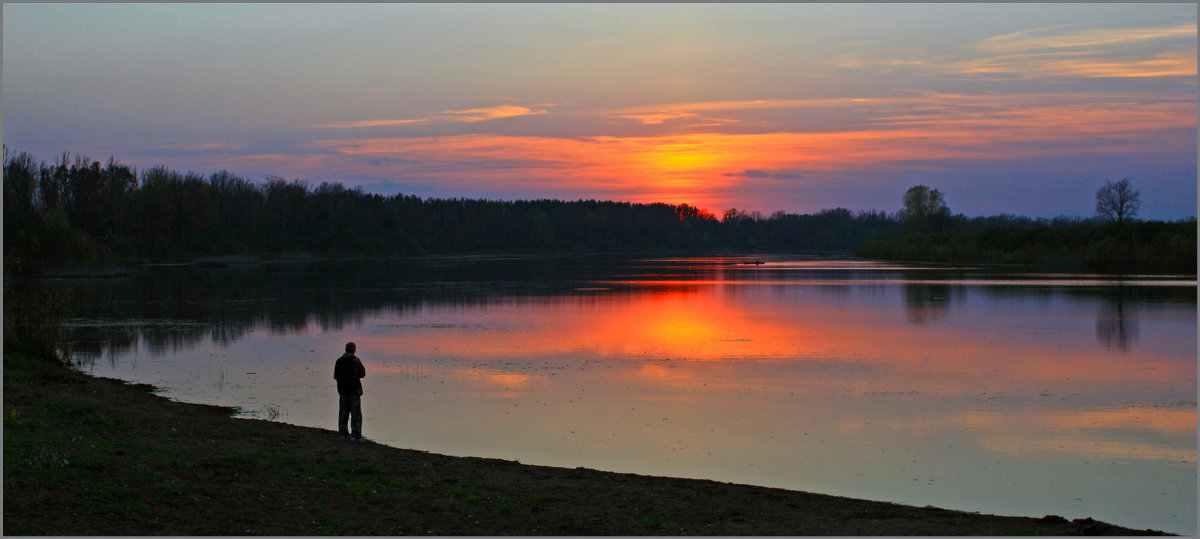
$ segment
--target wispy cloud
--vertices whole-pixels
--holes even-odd
[[[748,169],[741,172],[733,173],[724,173],[723,176],[728,177],[764,178],[768,178],[772,176],[768,173],[760,170],[752,169]]]
[[[1159,152],[1151,134],[1166,129],[1195,128],[1196,103],[1160,103],[1098,102],[1066,105],[1043,102],[1040,106],[1005,106],[1011,96],[934,96],[912,97],[924,101],[903,111],[877,117],[873,128],[849,131],[746,133],[699,133],[649,136],[590,136],[570,138],[481,134],[428,137],[402,137],[323,140],[309,144],[310,148],[363,158],[390,156],[421,162],[445,162],[468,168],[481,168],[493,162],[510,163],[503,168],[514,177],[568,178],[583,183],[643,187],[653,184],[704,189],[763,179],[795,179],[794,170],[844,170],[921,160],[1023,158],[1079,152]]]
[[[889,73],[902,68],[929,68],[937,64],[925,59],[911,59],[911,57],[918,56],[925,58],[931,58],[930,54],[923,51],[911,51],[906,53],[901,57],[882,57],[877,53],[847,53],[836,56],[829,62],[838,67],[850,69],[869,69],[884,73]]]
[[[768,178],[778,180],[794,180],[805,179],[806,175],[788,172],[780,172],[770,173],[762,170],[752,169],[748,169],[741,172],[724,173],[722,176],[736,178],[764,179]]]
[[[425,117],[420,119],[377,119],[353,121],[331,122],[317,125],[317,127],[340,128],[386,127],[400,126],[405,125],[426,123],[431,121]]]
[[[375,137],[340,135],[299,145],[298,152],[223,156],[182,151],[173,163],[182,166],[224,167],[243,172],[310,178],[363,181],[392,178],[410,185],[422,185],[441,196],[501,192],[510,196],[602,197],[639,202],[683,202],[707,208],[741,206],[748,193],[760,193],[765,208],[780,203],[769,195],[798,182],[816,189],[832,175],[877,170],[929,169],[929,163],[1004,162],[1075,155],[1187,155],[1196,141],[1176,134],[1195,131],[1197,107],[1194,98],[1169,93],[1077,93],[920,93],[868,98],[699,101],[571,114],[595,119],[644,115],[665,111],[679,122],[694,121],[695,116],[728,118],[739,122],[702,131],[685,124],[642,124],[617,135],[580,131],[559,136],[475,132],[467,134]],[[490,108],[458,110],[446,120],[466,123],[517,114],[523,110]],[[835,116],[842,123],[826,125],[806,121],[802,130],[794,121],[755,124],[756,133],[746,127],[755,118]]]
[[[547,109],[538,109],[516,105],[498,105],[498,106],[460,110],[448,110],[441,113],[420,118],[394,119],[378,119],[330,122],[316,125],[316,127],[339,128],[391,127],[442,122],[462,122],[473,123],[522,116],[548,114]]]
[[[652,126],[669,124],[674,127],[695,130],[699,128],[716,128],[724,126],[745,126],[748,122],[737,117],[739,112],[775,109],[826,109],[849,106],[858,106],[874,100],[869,99],[847,98],[817,99],[765,99],[686,102],[647,105],[597,113],[606,117],[633,120],[642,125]]]
[[[664,111],[639,113],[613,114],[614,118],[630,119],[638,122],[643,125],[658,125],[676,121],[684,122],[693,127],[707,127],[740,123],[736,119],[720,118],[689,112],[662,110]]]
[[[952,63],[944,66],[946,71],[968,74],[1006,74],[1017,75],[1023,78],[1110,78],[1195,77],[1197,73],[1197,58],[1194,52],[1164,51],[1152,57],[1127,59],[1105,58],[1097,54],[1082,52],[1037,53],[997,56]]]
[[[885,74],[904,67],[927,72],[974,76],[991,75],[1032,79],[1055,78],[1118,78],[1195,77],[1197,73],[1196,39],[1197,27],[1194,23],[1160,28],[1100,29],[1069,30],[1063,26],[1047,27],[989,37],[975,42],[962,51],[943,52],[915,51],[894,52],[887,56],[850,53],[837,56],[832,63],[840,67],[852,69],[871,69]]]
[[[1125,138],[1132,144],[1152,138],[1153,133],[1167,130],[1195,128],[1197,106],[1194,100],[1164,101],[1141,103],[1134,96],[1110,96],[1106,99],[1083,95],[1051,94],[960,96],[958,95],[930,95],[925,102],[896,112],[875,117],[876,125],[912,129],[925,129],[935,133],[952,129],[982,140],[1005,141],[1077,141],[1084,137]]]
[[[221,150],[234,151],[244,149],[247,145],[243,143],[221,142],[199,142],[195,143],[184,143],[155,146],[150,148],[152,150],[172,150],[195,151],[202,151]]]
[[[936,133],[952,126],[968,130],[986,130],[989,136],[997,136],[998,128],[1036,140],[1067,140],[1087,133],[1106,133],[1110,135],[1126,135],[1166,129],[1196,127],[1194,98],[1168,94],[1086,93],[1035,92],[1031,93],[974,93],[915,92],[904,95],[858,98],[725,101],[664,104],[610,113],[616,117],[654,117],[675,118],[714,112],[729,118],[727,125],[745,125],[738,112],[750,110],[777,109],[769,116],[799,115],[809,119],[807,131],[836,132],[865,132],[895,128],[924,128]],[[794,123],[761,124],[762,132],[797,132]],[[836,118],[840,124],[822,127],[814,119],[815,115],[828,115]]]
[[[315,170],[332,179],[388,177],[435,187],[441,192],[474,193],[486,186],[488,192],[529,193],[574,193],[636,201],[685,202],[711,208],[730,204],[735,193],[774,188],[798,180],[813,184],[829,174],[886,168],[899,170],[941,160],[1006,161],[1078,154],[1148,155],[1165,152],[1188,153],[1178,137],[1162,135],[1196,130],[1196,100],[1169,93],[1078,93],[918,93],[870,98],[729,100],[658,104],[616,110],[576,111],[571,114],[598,119],[663,114],[668,125],[645,123],[618,135],[581,131],[559,136],[497,133],[376,137],[337,136],[302,144],[297,154],[255,154],[207,161],[234,170],[258,170],[290,177],[312,177]],[[535,112],[533,107],[489,107],[442,112],[443,121],[468,123]],[[807,121],[803,130],[793,121],[755,124],[756,133],[745,127],[757,117],[837,117],[839,125]],[[699,117],[719,117],[738,122],[699,131],[687,123]]]
[[[1161,28],[1095,29],[1078,30],[1056,33],[1063,29],[1063,26],[1039,28],[995,36],[981,40],[975,46],[984,51],[1008,53],[1070,48],[1075,49],[1085,48],[1090,49],[1107,46],[1132,44],[1165,39],[1195,39],[1197,34],[1197,25],[1192,24]]]
[[[537,110],[522,106],[512,105],[500,105],[486,108],[478,108],[456,111],[445,111],[443,115],[437,118],[448,119],[452,121],[471,122],[479,122],[521,116],[546,114],[548,111],[544,109]]]
[[[846,103],[860,101],[859,99],[762,99],[684,102],[652,105],[628,108],[612,112],[612,115],[619,117],[661,115],[672,115],[681,116],[715,112],[760,109],[810,107],[816,107],[836,103]]]

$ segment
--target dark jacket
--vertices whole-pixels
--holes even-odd
[[[350,353],[346,353],[336,360],[334,372],[334,377],[337,382],[338,394],[344,394],[363,395],[360,379],[365,377],[365,369],[359,359],[354,355]]]

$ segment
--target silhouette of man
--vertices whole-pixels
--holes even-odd
[[[350,437],[356,441],[362,441],[362,423],[361,396],[363,392],[360,379],[365,377],[365,370],[359,358],[355,356],[356,346],[352,341],[345,345],[345,353],[336,360],[334,374],[339,395],[339,403],[338,426],[341,438],[346,439]],[[352,430],[348,432],[347,426],[348,418]]]

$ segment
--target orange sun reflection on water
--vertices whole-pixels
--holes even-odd
[[[487,338],[446,339],[448,327],[417,329],[400,333],[369,337],[371,345],[383,350],[422,350],[426,352],[462,356],[568,355],[581,350],[592,350],[611,355],[686,357],[690,359],[714,359],[757,353],[748,349],[746,343],[753,341],[766,348],[756,352],[779,354],[778,343],[763,333],[769,331],[769,325],[747,321],[744,311],[723,304],[718,298],[681,291],[666,291],[603,299],[583,309],[578,308],[593,301],[587,298],[568,298],[534,311],[488,307],[487,317],[493,324],[482,328],[463,328],[464,332],[483,332]],[[758,339],[746,337],[747,333],[758,335]],[[743,339],[729,339],[733,335],[742,335]]]
[[[487,323],[454,337],[435,330],[417,330],[375,344],[412,353],[471,358],[475,366],[446,373],[472,387],[487,388],[506,398],[535,395],[562,383],[563,367],[582,357],[599,359],[606,369],[586,376],[591,390],[616,393],[633,388],[657,402],[675,402],[685,407],[675,415],[679,421],[717,414],[710,402],[787,401],[802,410],[836,399],[848,409],[824,411],[844,436],[855,429],[880,429],[945,436],[949,430],[964,429],[991,451],[1018,454],[1022,448],[1096,457],[1125,454],[1132,458],[1195,462],[1195,449],[1172,443],[1159,445],[1122,434],[1131,432],[1174,440],[1194,433],[1196,409],[1124,410],[1079,403],[1066,407],[994,408],[1000,403],[1050,400],[1111,385],[1169,387],[1181,379],[1195,379],[1194,365],[1148,353],[1140,363],[1115,355],[1098,355],[1085,349],[1067,351],[1037,339],[1013,339],[1010,330],[989,320],[974,330],[943,326],[913,326],[901,308],[892,313],[838,299],[843,292],[824,291],[796,302],[761,301],[756,293],[715,275],[710,287],[682,282],[636,293],[555,298],[536,308],[486,306]],[[878,399],[896,399],[898,408],[881,413],[863,411]]]
[[[1146,306],[1139,345],[1132,353],[1115,351],[1099,342],[1095,320],[1109,313],[1103,297],[996,292],[1001,283],[958,284],[947,292],[944,313],[915,323],[910,311],[928,306],[929,294],[910,293],[927,285],[867,279],[847,284],[823,276],[833,265],[755,268],[706,260],[712,272],[655,258],[651,268],[587,283],[565,294],[492,297],[484,301],[429,302],[417,308],[373,313],[343,330],[303,331],[295,354],[338,349],[345,340],[355,340],[367,366],[367,423],[389,443],[453,454],[515,458],[548,465],[587,466],[649,474],[697,474],[702,477],[806,489],[824,484],[842,494],[906,498],[935,484],[910,484],[916,476],[936,478],[939,497],[921,503],[969,503],[963,495],[993,489],[1024,501],[1030,491],[1045,488],[1047,465],[1066,470],[1068,492],[1044,492],[1041,499],[1072,499],[1081,481],[1102,480],[1088,492],[1117,492],[1151,466],[1166,473],[1194,475],[1196,456],[1194,311],[1170,305]],[[327,425],[333,415],[328,358],[323,357],[279,393],[291,399],[297,387],[326,387],[311,424]],[[235,354],[250,357],[279,356],[279,342],[268,339],[269,352]],[[1195,494],[1194,484],[1171,491],[1176,499]],[[215,360],[206,348],[187,368]],[[1132,463],[1128,471],[1108,472],[1113,463]],[[810,280],[789,273],[822,270]],[[1149,499],[1164,489],[1157,483],[1149,486]],[[255,388],[254,399],[273,398]]]
[[[942,393],[973,391],[978,379],[1001,374],[1026,383],[1070,381],[1082,384],[1102,384],[1116,381],[1158,384],[1181,378],[1194,378],[1194,366],[1146,357],[1157,366],[1152,369],[1109,355],[1098,356],[1086,350],[1062,350],[1038,341],[1006,338],[1002,327],[980,326],[971,335],[960,328],[930,327],[917,332],[903,317],[882,317],[877,309],[844,304],[835,308],[819,303],[789,305],[741,302],[718,287],[699,292],[694,289],[665,290],[597,297],[581,296],[559,298],[538,308],[487,306],[482,325],[434,324],[428,327],[364,337],[360,347],[434,356],[473,357],[571,357],[580,353],[632,359],[663,358],[693,362],[792,361],[819,360],[869,364],[878,369],[926,373],[912,382]]]

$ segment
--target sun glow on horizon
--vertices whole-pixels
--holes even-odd
[[[485,134],[324,139],[307,145],[334,160],[341,155],[347,168],[362,168],[361,160],[394,159],[396,175],[434,178],[448,185],[473,183],[472,175],[482,175],[490,186],[532,191],[551,190],[566,185],[580,191],[635,202],[687,203],[713,209],[737,204],[741,187],[772,184],[800,185],[805,172],[842,173],[874,167],[902,167],[908,162],[993,159],[1000,145],[1008,159],[1028,159],[1073,153],[1110,152],[1119,149],[1108,141],[1121,139],[1120,152],[1161,153],[1157,140],[1141,135],[1195,128],[1196,101],[1136,103],[1119,99],[1080,101],[1076,95],[1028,95],[1021,98],[954,95],[928,95],[904,100],[842,100],[824,104],[832,111],[849,106],[865,117],[862,127],[840,130],[732,132],[714,130],[670,132],[646,135],[599,135],[567,137]],[[772,107],[771,102],[754,104],[728,103],[726,113]],[[806,104],[789,101],[775,104],[780,112],[809,110]],[[701,103],[698,110],[716,109],[721,104]]]
[[[1196,13],[1195,6],[1041,5],[1034,24],[1026,8],[985,5],[944,7],[957,31],[943,34],[928,16],[943,8],[932,6],[698,5],[565,6],[531,17],[524,7],[480,5],[445,7],[406,5],[285,6],[185,5],[169,9],[15,4],[5,6],[5,139],[11,147],[45,157],[62,152],[113,156],[140,170],[160,165],[178,169],[335,183],[433,198],[584,199],[693,204],[711,210],[819,211],[810,204],[878,211],[915,182],[944,180],[980,209],[1011,213],[1088,210],[1087,193],[1108,174],[1145,178],[1146,214],[1194,215],[1196,124]],[[179,46],[147,48],[108,30],[133,21]],[[238,62],[202,62],[195,51],[224,51],[249,40],[275,44],[237,48]],[[308,26],[291,17],[254,17],[281,9],[321,11]],[[337,33],[349,19],[362,27],[351,40]],[[64,79],[60,58],[71,58],[80,68]],[[179,84],[195,76],[202,68],[206,85]],[[521,31],[495,33],[499,21]],[[1047,196],[1019,197],[1035,189]]]

